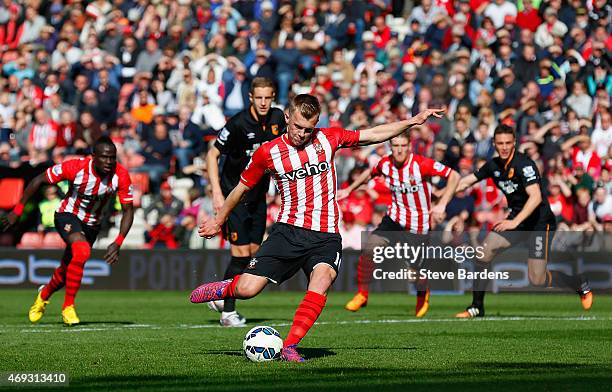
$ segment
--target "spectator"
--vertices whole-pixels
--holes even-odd
[[[56,231],[55,226],[55,212],[61,201],[57,193],[57,187],[53,185],[49,185],[43,189],[44,199],[38,204],[38,208],[40,216],[38,231],[46,233]]]
[[[168,172],[173,155],[173,148],[171,140],[169,138],[167,126],[165,123],[158,123],[154,125],[153,134],[144,142],[143,153],[145,160],[143,165],[135,169],[136,172],[145,172],[149,174],[151,185],[153,190],[158,190],[162,181],[164,174]]]

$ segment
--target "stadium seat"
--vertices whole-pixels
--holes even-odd
[[[149,177],[148,173],[130,173],[130,177],[132,182],[133,187],[135,190],[139,190],[143,193],[148,193],[149,189]]]
[[[23,194],[24,186],[24,180],[20,178],[7,178],[0,180],[0,209],[10,209],[14,208],[21,198]]]
[[[37,249],[42,247],[43,240],[43,236],[41,233],[33,232],[27,232],[23,234],[20,242],[17,246],[18,249]]]
[[[58,232],[50,232],[45,235],[43,240],[42,243],[42,248],[49,249],[60,249],[65,248],[66,244],[61,237]]]

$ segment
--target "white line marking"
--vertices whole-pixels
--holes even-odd
[[[162,329],[177,330],[217,328],[221,328],[218,324],[190,324],[168,325],[138,324],[131,324],[119,326],[115,325],[107,325],[101,324],[95,327],[65,327],[52,324],[40,325],[30,328],[25,328],[21,325],[0,325],[0,333],[14,332],[25,333],[49,333],[60,332],[64,333],[85,332],[113,331],[130,330],[158,330]],[[340,325],[363,324],[392,324],[462,322],[529,321],[612,321],[612,317],[579,316],[575,317],[530,317],[515,316],[511,317],[491,317],[467,319],[450,318],[438,319],[392,319],[370,320],[323,321],[315,323],[318,325]],[[282,327],[289,326],[293,323],[270,323],[269,325],[273,327]],[[252,324],[247,326],[238,328],[252,328]]]

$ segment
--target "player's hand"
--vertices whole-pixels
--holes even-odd
[[[216,216],[219,212],[220,212],[225,201],[225,199],[222,193],[220,192],[218,193],[213,193],[213,209]]]
[[[340,201],[347,198],[350,194],[351,192],[347,189],[349,188],[345,188],[337,191],[336,201]]]
[[[18,219],[17,215],[13,212],[11,212],[6,215],[1,217],[0,218],[0,229],[1,231],[5,231],[7,230],[16,223]]]
[[[113,242],[108,246],[108,247],[106,252],[104,256],[104,260],[105,260],[107,264],[111,265],[117,262],[119,258],[119,253],[120,247],[117,243]]]
[[[420,125],[424,123],[432,116],[438,118],[442,118],[446,110],[445,106],[444,108],[434,109],[427,109],[419,113],[415,116],[411,118],[413,125]]]
[[[431,209],[430,213],[433,219],[436,224],[439,224],[443,222],[446,216],[446,215],[445,211],[446,207],[445,205],[437,204]]]
[[[501,232],[515,229],[518,225],[514,220],[504,220],[494,225],[494,231],[499,232]]]
[[[209,239],[212,238],[218,234],[221,228],[221,226],[216,219],[206,218],[199,227],[198,234],[202,237]]]

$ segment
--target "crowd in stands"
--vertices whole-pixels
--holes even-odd
[[[612,6],[605,0],[429,0],[411,1],[267,0],[243,1],[215,0],[2,0],[0,6],[0,166],[3,176],[22,176],[26,181],[55,162],[90,154],[93,140],[107,134],[118,144],[118,160],[131,172],[145,227],[140,243],[144,247],[219,247],[223,242],[197,242],[196,223],[212,213],[205,161],[208,145],[231,116],[248,106],[249,81],[258,75],[272,78],[277,84],[277,106],[284,107],[292,95],[309,92],[319,97],[323,107],[319,127],[337,126],[355,129],[407,118],[427,107],[448,107],[447,116],[411,130],[412,152],[436,158],[466,176],[494,155],[492,132],[499,123],[515,126],[519,148],[537,162],[550,203],[562,230],[612,231],[612,123],[610,106],[612,91]],[[457,231],[486,228],[503,217],[505,200],[490,180],[456,196],[449,205],[444,230]],[[374,179],[342,201],[345,246],[359,248],[360,231],[377,226],[391,197],[383,182]],[[66,186],[44,188],[21,222],[20,231],[53,231],[53,211]],[[384,144],[366,149],[342,150],[337,159],[338,183],[345,184],[390,151]],[[278,199],[271,190],[269,216],[271,223],[278,208]],[[106,217],[111,227],[118,206],[113,204]],[[18,243],[18,235],[3,241]]]

